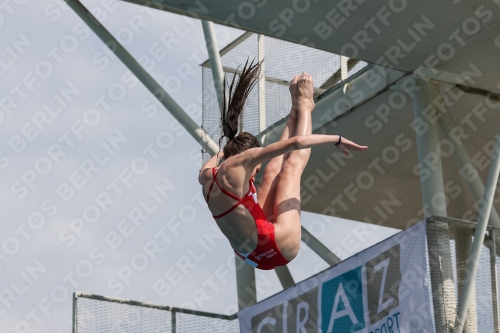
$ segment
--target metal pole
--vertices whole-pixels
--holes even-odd
[[[171,331],[172,333],[176,333],[176,312],[174,308],[171,312]]]
[[[202,20],[202,24],[208,51],[210,63],[219,105],[221,113],[224,112],[223,107],[223,97],[225,100],[227,106],[228,96],[223,95],[224,76],[219,52],[213,25],[211,21]],[[242,267],[238,269],[238,265],[241,265],[241,259],[235,255],[236,265],[236,276],[238,303],[239,308],[242,309],[248,306],[256,303],[256,292],[255,269],[252,267],[244,263]],[[243,131],[243,111],[240,115],[239,122],[240,132]]]
[[[490,254],[490,262],[491,282],[493,314],[494,333],[500,333],[499,319],[498,296],[497,268],[496,263],[496,238],[495,234],[496,234],[495,230],[491,230],[489,233],[490,236],[488,241]]]
[[[243,109],[240,114],[239,119],[239,131],[242,132],[244,131],[244,109]]]
[[[413,93],[413,106],[415,119],[426,123],[428,128],[425,130],[420,130],[416,132],[419,163],[426,166],[430,164],[431,175],[425,180],[421,179],[422,198],[424,207],[425,218],[435,215],[445,217],[447,216],[441,159],[437,149],[439,140],[437,124],[427,123],[426,118],[422,113],[436,113],[433,104],[433,97],[437,94],[432,90],[436,87],[425,81],[417,75],[416,80],[417,85],[421,89]]]
[[[265,131],[266,127],[266,91],[265,86],[266,82],[265,75],[265,64],[266,63],[262,62],[261,69],[262,76],[258,83],[258,91],[259,113],[259,132]],[[260,62],[264,59],[265,53],[265,36],[259,33],[258,38],[258,61]]]
[[[72,323],[72,333],[77,333],[77,301],[76,292],[74,292],[73,295],[73,304]]]
[[[302,231],[301,236],[301,240],[307,245],[321,258],[325,261],[328,265],[333,266],[341,262],[341,260],[323,244],[306,229],[302,225],[301,229]]]
[[[240,257],[235,254],[235,263],[236,273],[237,291],[238,303],[239,311],[249,306],[256,304],[257,300],[256,286],[255,275],[255,269],[243,261],[242,261]]]
[[[478,222],[477,224],[467,267],[467,272],[463,288],[460,296],[454,330],[455,333],[462,333],[469,304],[471,297],[480,256],[481,249],[483,242],[488,220],[493,202],[493,200],[500,170],[500,127],[495,139],[495,144],[494,153],[489,171]]]
[[[342,55],[340,56],[341,70],[341,81],[346,81],[348,77],[348,65],[349,57],[347,57]]]
[[[341,81],[343,86],[342,87],[343,91],[347,98],[350,98],[350,84],[351,83],[347,82],[348,76],[348,62],[349,58],[341,55],[341,60],[340,58],[341,66]]]
[[[206,151],[214,156],[218,151],[218,146],[213,141],[182,109],[136,60],[132,56],[78,0],[64,0],[75,12],[111,50],[127,67],[165,107]]]
[[[227,96],[223,96],[224,78],[224,74],[222,68],[221,60],[214,29],[213,23],[209,21],[202,20],[202,24],[210,63],[211,68],[218,101],[221,113],[223,112],[223,98],[226,99],[226,106],[227,104]]]
[[[458,291],[462,290],[466,276],[467,262],[471,247],[473,234],[473,230],[466,227],[457,227],[455,230],[455,249],[456,267],[457,289]],[[477,333],[477,315],[476,294],[474,286],[472,290],[471,300],[467,312],[465,320],[467,324],[464,327],[464,333]]]
[[[279,266],[274,269],[283,288],[284,289],[286,289],[294,285],[295,283],[291,274],[287,266]]]
[[[470,180],[465,181],[472,196],[475,202],[480,202],[485,188],[483,183],[479,174],[474,165],[471,161],[469,155],[461,141],[457,142],[456,138],[449,135],[453,133],[457,127],[448,109],[444,105],[443,107],[447,109],[441,111],[441,116],[437,118],[439,126],[444,137],[454,144],[453,155],[455,161],[460,171],[469,168],[471,174],[478,175]],[[500,228],[500,218],[495,208],[493,206],[492,209],[489,220],[489,224]],[[435,86],[434,89],[439,95],[439,90]],[[460,173],[465,179],[465,174]],[[434,87],[435,84],[431,83]]]

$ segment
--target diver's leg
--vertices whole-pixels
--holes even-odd
[[[302,173],[306,166],[310,156],[310,149],[294,150],[289,153],[289,157],[284,161],[280,172],[277,178],[275,199],[274,203],[275,229],[275,234],[276,242],[280,251],[287,260],[292,260],[297,254],[300,247],[301,235],[301,229],[300,212],[301,208],[300,195],[300,182]],[[297,122],[296,135],[304,135],[311,134],[311,112],[314,108],[312,79],[307,73],[303,73],[297,84],[297,105],[298,117]]]
[[[273,222],[274,218],[274,199],[276,192],[277,177],[281,170],[285,155],[281,155],[270,160],[265,167],[261,181],[258,190],[258,200],[268,220]],[[297,95],[296,93],[299,76],[295,76],[291,81],[290,86],[290,92],[292,100],[292,107],[279,141],[286,140],[295,135],[295,130],[297,127]]]

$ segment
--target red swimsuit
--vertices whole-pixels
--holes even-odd
[[[217,179],[217,173],[213,167],[212,171],[213,179],[209,188],[206,201],[208,206],[210,193],[213,187],[214,181],[222,192],[237,201],[234,205],[225,212],[219,215],[213,217],[216,219],[225,216],[241,204],[248,209],[255,221],[258,234],[258,244],[255,250],[250,253],[243,253],[233,249],[240,258],[250,265],[259,269],[266,270],[274,269],[275,267],[285,265],[289,263],[280,252],[275,241],[274,228],[274,224],[266,219],[265,215],[257,200],[257,194],[256,189],[253,183],[253,177],[249,182],[249,190],[241,199],[236,196],[223,189]]]

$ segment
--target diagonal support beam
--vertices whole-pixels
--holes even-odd
[[[134,58],[85,7],[77,0],[64,0],[74,11],[109,48],[123,63],[145,86],[158,100],[179,122],[196,141],[209,153],[214,156],[218,151],[218,146],[191,118],[152,77]]]
[[[294,285],[295,283],[291,274],[287,266],[279,266],[274,269],[283,288],[284,289],[286,289]]]
[[[325,261],[328,265],[333,266],[341,262],[341,260],[323,244],[306,229],[302,226],[301,228],[302,232],[301,238],[303,242],[307,245],[321,258]]]
[[[369,65],[363,72],[349,79],[352,91],[357,90],[363,98],[346,98],[341,85],[335,86],[332,91],[322,98],[315,100],[315,108],[311,115],[312,119],[312,130],[315,131],[328,123],[336,120],[355,108],[365,103],[385,91],[388,87],[409,74],[380,66],[374,65]],[[288,118],[286,117],[270,126],[263,132],[260,133],[256,136],[264,147],[274,142],[278,141]],[[368,84],[373,77],[377,78],[376,84]],[[270,77],[266,77],[266,81],[270,81]],[[344,101],[339,104],[338,101]]]
[[[455,149],[453,149],[453,156],[459,170],[469,170],[471,174],[480,175],[472,162],[466,149],[461,140],[452,134],[456,133],[457,127],[449,111],[443,103],[442,107],[445,109],[440,110],[440,117],[438,117],[438,123],[444,137],[455,144]],[[474,179],[465,181],[470,192],[473,198],[476,203],[481,201],[485,187],[480,177],[476,176]],[[500,218],[494,206],[492,208],[489,220],[489,224],[500,228]],[[440,94],[439,89],[436,87],[435,91]],[[429,84],[435,85],[431,80]],[[460,173],[464,178],[465,176],[461,171]],[[434,99],[438,98],[440,96],[434,96]]]
[[[500,170],[500,127],[495,139],[495,145],[493,157],[489,171],[479,218],[476,229],[468,262],[465,281],[459,299],[457,314],[454,329],[454,333],[463,333],[465,322],[470,301],[472,297],[474,284],[485,234],[487,227],[497,183]]]

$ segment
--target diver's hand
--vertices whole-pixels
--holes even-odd
[[[351,150],[362,151],[368,148],[368,146],[361,146],[349,140],[344,137],[341,137],[340,143],[336,145],[337,149],[338,149],[344,154],[348,156],[349,154],[348,150]]]

